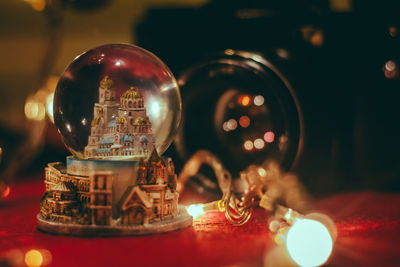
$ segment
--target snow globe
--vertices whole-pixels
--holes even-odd
[[[172,159],[161,156],[173,140],[181,121],[181,100],[178,85],[173,75],[166,65],[152,53],[140,47],[124,44],[108,44],[90,50],[76,57],[60,78],[55,92],[53,109],[55,124],[67,148],[71,151],[72,155],[67,157],[66,164],[59,162],[49,163],[45,170],[46,191],[40,203],[41,209],[37,217],[39,229],[45,232],[60,234],[92,236],[110,236],[148,234],[171,231],[192,225],[192,218],[178,203],[179,194],[176,190],[177,177]]]

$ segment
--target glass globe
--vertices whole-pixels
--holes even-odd
[[[177,82],[169,69],[160,59],[150,52],[140,47],[124,44],[108,44],[90,50],[80,55],[68,66],[58,82],[54,97],[54,122],[66,146],[75,156],[81,159],[92,158],[96,159],[119,160],[130,159],[150,155],[152,149],[156,148],[159,154],[163,153],[172,142],[180,124],[181,118],[181,99]]]
[[[303,135],[303,122],[301,110],[297,102],[297,98],[286,79],[272,64],[259,54],[240,51],[227,50],[224,54],[218,54],[206,61],[195,64],[183,72],[179,79],[183,96],[185,122],[177,139],[178,153],[184,161],[198,150],[203,149],[209,150],[219,157],[224,165],[238,178],[240,171],[252,164],[261,164],[266,160],[274,160],[285,170],[290,169],[295,163],[302,149]]]

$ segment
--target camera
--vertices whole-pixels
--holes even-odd
[[[310,191],[316,196],[350,189],[375,189],[399,191],[400,183],[396,178],[400,173],[400,156],[398,100],[400,95],[399,64],[399,21],[396,15],[396,1],[386,1],[378,7],[367,1],[231,1],[220,0],[211,2],[199,8],[151,9],[136,31],[138,45],[154,52],[169,65],[178,78],[182,93],[184,122],[174,146],[167,152],[176,156],[181,162],[180,167],[198,149],[208,149],[220,158],[225,167],[236,177],[250,164],[259,164],[268,159],[278,162],[283,170],[295,172]],[[210,171],[205,169],[198,180],[202,188],[215,182]]]

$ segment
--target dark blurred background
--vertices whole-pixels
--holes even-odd
[[[400,191],[399,97],[400,93],[399,61],[400,57],[400,9],[396,1],[330,0],[297,1],[293,0],[236,1],[220,0],[129,1],[59,0],[7,0],[0,3],[0,102],[0,145],[3,151],[1,167],[3,180],[20,179],[41,172],[47,161],[63,161],[68,153],[63,147],[51,120],[51,96],[61,72],[77,55],[90,48],[106,43],[126,42],[139,45],[155,53],[171,68],[181,87],[184,123],[175,142],[166,153],[174,157],[178,170],[197,149],[209,149],[218,156],[235,177],[250,164],[259,164],[268,158],[279,162],[283,169],[295,172],[313,195],[320,196],[341,191],[358,190]],[[216,187],[210,170],[203,168],[201,173],[193,181],[194,185],[213,193]]]

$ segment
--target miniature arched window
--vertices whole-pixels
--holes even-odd
[[[137,105],[136,101],[134,101],[133,106],[135,109],[137,106]]]
[[[128,101],[128,107],[131,108],[132,108],[132,101]]]
[[[154,209],[154,212],[157,216],[158,214],[158,209],[157,205]]]
[[[110,98],[110,93],[107,89],[105,92],[105,98],[106,100]]]

